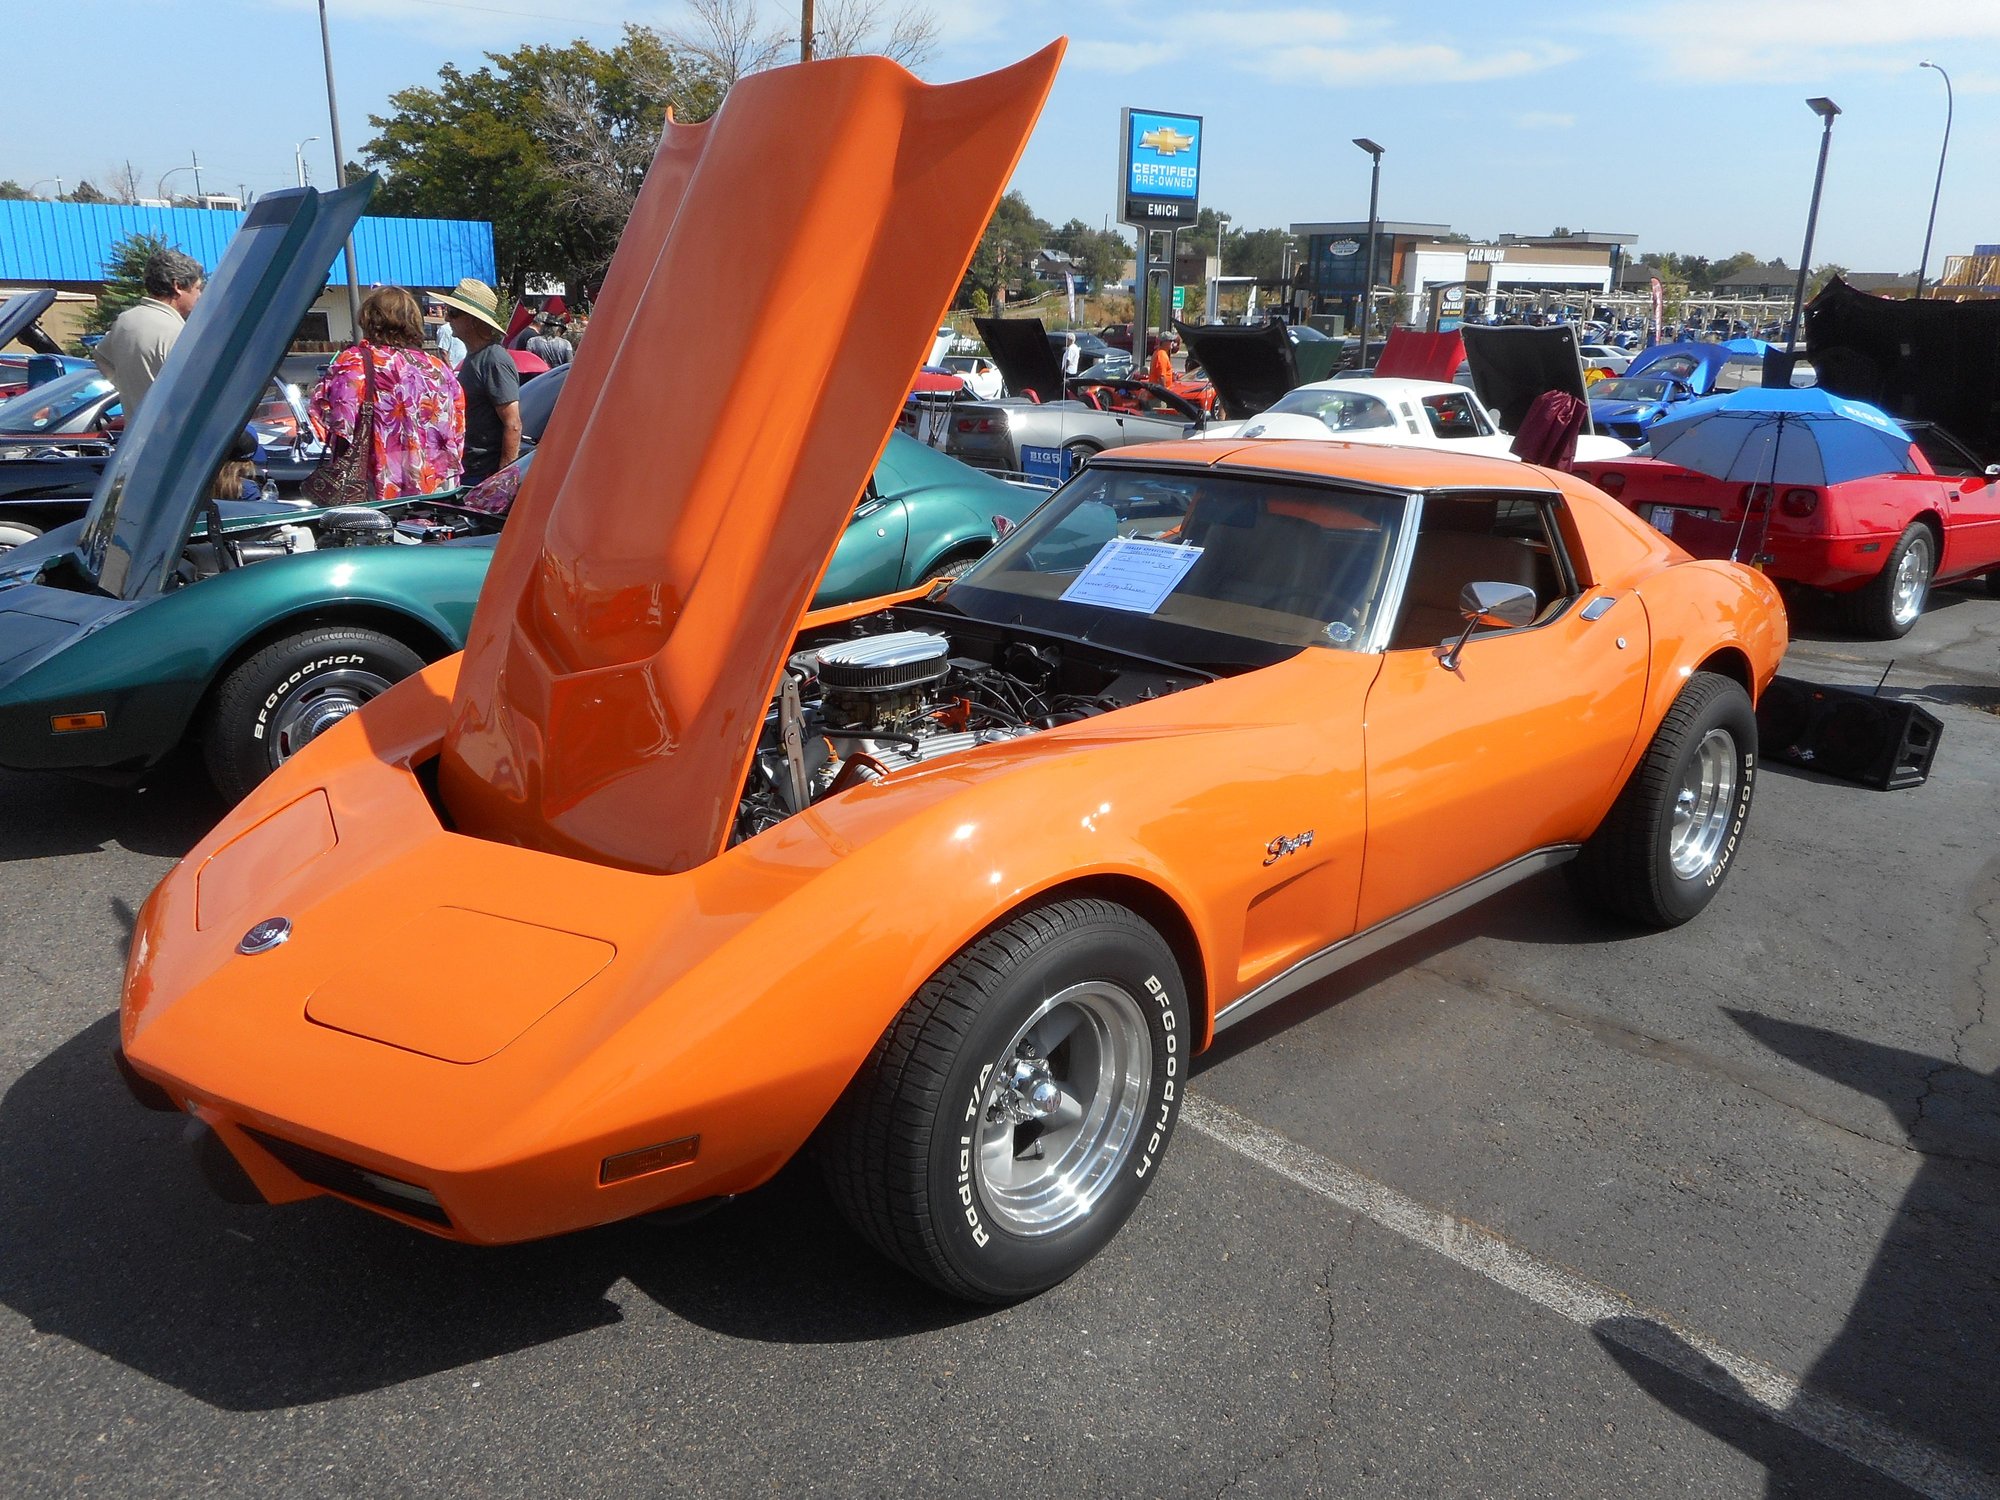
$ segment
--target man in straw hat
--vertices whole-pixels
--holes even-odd
[[[465,445],[463,482],[468,486],[479,483],[516,458],[520,450],[519,375],[511,355],[502,344],[503,330],[494,289],[469,277],[436,299],[446,307],[448,327],[468,350],[456,373],[465,397]]]

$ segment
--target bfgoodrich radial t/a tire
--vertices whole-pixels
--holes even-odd
[[[1750,810],[1757,763],[1757,726],[1749,696],[1739,684],[1714,673],[1693,673],[1603,823],[1568,868],[1574,888],[1589,902],[1647,926],[1672,927],[1693,918],[1711,901],[1733,863]]]
[[[1188,1066],[1188,1011],[1180,971],[1166,942],[1134,913],[1110,902],[1078,898],[1034,908],[977,939],[932,976],[892,1024],[825,1124],[818,1152],[831,1193],[854,1228],[888,1257],[952,1296],[997,1304],[1032,1295],[1067,1278],[1110,1241],[1156,1176],[1180,1109]]]
[[[330,627],[305,631],[264,648],[235,668],[219,688],[205,729],[205,757],[212,779],[224,796],[237,801],[318,734],[423,665],[422,657],[400,642],[377,632],[353,627]]]

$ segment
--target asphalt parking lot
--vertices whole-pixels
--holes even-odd
[[[1745,848],[1718,905],[1680,932],[1639,936],[1576,910],[1559,877],[1532,881],[1232,1031],[1202,1069],[1164,1176],[1112,1249],[1071,1282],[1017,1309],[979,1313],[942,1301],[879,1262],[848,1234],[808,1170],[682,1229],[630,1226],[502,1252],[447,1246],[326,1201],[275,1209],[226,1206],[203,1190],[172,1120],[131,1104],[107,1064],[125,939],[145,891],[220,811],[187,769],[134,792],[0,773],[0,1491],[10,1496],[963,1494],[975,1491],[1182,1496],[2000,1496],[2000,598],[1946,591],[1905,642],[1859,643],[1799,619],[1788,675],[1870,685],[1922,700],[1947,726],[1929,784],[1889,794],[1768,767]]]

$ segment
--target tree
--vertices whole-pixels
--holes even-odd
[[[927,60],[936,45],[938,27],[936,16],[927,6],[905,3],[884,23],[882,0],[819,0],[815,12],[815,32],[812,49],[814,57],[843,57],[869,53],[883,55],[913,70]]]
[[[1019,191],[1009,191],[996,207],[976,249],[957,301],[967,301],[975,287],[989,288],[991,304],[997,306],[1004,302],[1003,292],[1010,279],[1020,279],[1036,251],[1051,241],[1052,228],[1035,214]]]
[[[481,219],[494,223],[497,271],[504,288],[519,298],[532,272],[559,274],[572,283],[589,279],[607,265],[672,103],[696,119],[712,111],[721,91],[711,76],[683,60],[655,31],[628,26],[623,42],[608,52],[581,40],[564,47],[524,46],[509,54],[487,54],[488,65],[469,73],[447,64],[436,88],[412,87],[391,95],[392,114],[370,117],[379,134],[364,147],[364,157],[388,175],[375,207],[386,214]]]
[[[145,295],[144,268],[151,256],[170,247],[163,238],[136,232],[113,245],[105,264],[105,283],[95,306],[86,316],[85,333],[102,333],[108,330],[117,317]]]
[[[1254,276],[1261,281],[1277,281],[1283,276],[1285,265],[1285,251],[1288,235],[1279,228],[1264,228],[1231,235],[1223,269],[1225,274]]]
[[[780,29],[765,26],[753,0],[689,0],[690,20],[668,34],[670,42],[725,91],[742,77],[761,71],[784,61],[797,40]]]
[[[1070,255],[1076,264],[1079,273],[1099,288],[1119,278],[1130,252],[1122,233],[1092,227],[1080,219],[1073,218],[1060,228],[1052,231],[1047,241],[1049,245]]]
[[[1834,263],[1825,263],[1812,270],[1808,278],[1807,289],[1808,298],[1815,297],[1835,277],[1847,277],[1850,273],[1847,267]]]
[[[99,190],[89,180],[82,180],[67,197],[66,201],[89,204],[102,204],[129,200],[118,199]]]
[[[693,58],[726,89],[743,77],[797,57],[799,36],[785,24],[766,24],[757,0],[689,0],[689,20],[668,34],[673,46]],[[813,13],[812,55],[821,59],[878,53],[913,69],[927,60],[937,41],[938,25],[934,11],[924,4],[906,3],[885,18],[883,0],[818,0]]]
[[[16,201],[29,199],[33,196],[29,191],[12,178],[0,180],[0,200]]]

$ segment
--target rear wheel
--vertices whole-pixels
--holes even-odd
[[[1924,611],[1936,565],[1936,541],[1930,529],[1919,521],[1906,529],[1891,550],[1880,574],[1846,601],[1848,623],[1858,633],[1877,639],[1897,639],[1907,634]]]
[[[1689,679],[1607,817],[1568,868],[1573,888],[1589,903],[1650,927],[1672,927],[1693,918],[1712,900],[1732,864],[1750,809],[1757,758],[1757,727],[1750,697],[1738,683],[1716,674],[1697,671]]]
[[[218,691],[206,725],[205,756],[213,782],[226,797],[239,800],[312,739],[423,665],[422,657],[400,642],[377,632],[351,627],[313,629],[277,642],[254,654],[230,673]]]
[[[1179,1113],[1187,1069],[1188,1014],[1180,972],[1166,942],[1133,912],[1099,899],[1057,901],[1022,914],[973,942],[928,980],[889,1028],[826,1122],[818,1151],[831,1194],[857,1231],[888,1257],[951,1296],[997,1304],[1029,1296],[1063,1281],[1103,1248],[1133,1211],[1156,1173]]]
[[[43,534],[39,529],[22,523],[10,521],[0,521],[0,552],[4,552],[37,539]]]

